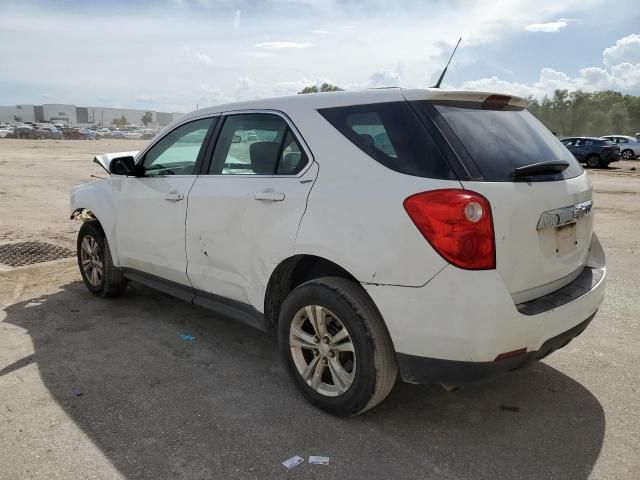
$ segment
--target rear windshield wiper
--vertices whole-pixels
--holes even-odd
[[[548,161],[536,163],[516,168],[513,172],[513,176],[514,178],[538,175],[558,173],[563,171],[570,166],[569,162],[562,160],[556,161]]]

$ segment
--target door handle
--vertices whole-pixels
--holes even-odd
[[[173,192],[169,192],[164,198],[168,201],[172,201],[175,202],[180,201],[184,199],[184,195],[175,191],[171,191]]]
[[[286,198],[284,193],[269,191],[259,192],[255,193],[254,197],[256,200],[265,201],[275,202],[282,201]]]

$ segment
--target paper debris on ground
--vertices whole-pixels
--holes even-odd
[[[309,464],[324,465],[328,465],[329,463],[329,457],[321,456],[310,456],[309,459]]]
[[[304,462],[303,458],[297,455],[281,463],[288,469],[291,469],[300,464]]]

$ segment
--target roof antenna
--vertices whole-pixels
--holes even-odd
[[[445,75],[447,71],[447,69],[456,51],[462,39],[462,37],[460,37],[444,69],[437,82],[432,88],[440,88],[440,86]]]

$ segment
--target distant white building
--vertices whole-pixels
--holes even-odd
[[[0,122],[9,123],[16,123],[16,118],[21,119],[18,121],[25,122],[35,122],[35,110],[34,105],[17,105],[15,106],[0,106]]]
[[[13,106],[0,106],[0,122],[9,123],[17,123],[16,118],[21,122],[40,122],[63,123],[72,126],[86,126],[95,124],[110,125],[114,119],[119,119],[124,116],[128,124],[135,125],[142,125],[142,118],[148,110],[126,109],[103,107],[80,107],[68,104],[50,104],[36,105],[26,104]],[[182,113],[175,113],[151,111],[152,119],[150,126],[156,126],[161,127],[169,124]]]

